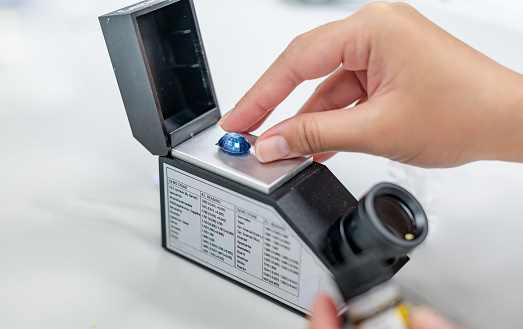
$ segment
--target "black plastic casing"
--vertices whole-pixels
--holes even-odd
[[[217,122],[220,116],[215,94],[192,1],[186,0],[148,0],[102,16],[99,19],[127,115],[134,137],[154,155],[165,156],[175,146]]]

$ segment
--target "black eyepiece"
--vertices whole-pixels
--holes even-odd
[[[400,239],[404,238],[412,240],[418,232],[414,216],[409,208],[399,199],[391,195],[378,195],[374,201],[374,205],[377,217],[384,227]]]
[[[355,209],[344,215],[331,230],[331,246],[335,258],[339,261],[365,250],[379,251],[382,256],[387,259],[404,256],[425,239],[428,231],[428,225],[426,216],[420,204],[412,195],[402,188],[396,185],[388,183],[381,183],[372,188],[360,201]]]

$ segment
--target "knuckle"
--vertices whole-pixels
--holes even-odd
[[[295,87],[302,82],[303,78],[301,76],[300,71],[294,68],[296,60],[299,56],[300,51],[295,51],[296,47],[291,43],[278,57],[276,61],[280,67],[284,68],[286,73],[286,77],[289,82]]]
[[[406,3],[402,2],[394,2],[396,3],[392,3],[392,5],[398,8],[400,8],[412,10],[413,8],[412,6]]]
[[[366,14],[375,15],[382,15],[386,14],[390,11],[392,7],[390,3],[385,2],[381,1],[377,1],[369,4],[364,7],[363,7],[362,11]]]
[[[280,66],[285,68],[285,72],[286,72],[285,76],[288,81],[291,85],[295,87],[300,84],[302,80],[300,72],[294,68],[292,57],[287,50],[282,53],[279,56],[277,60]]]
[[[306,32],[293,38],[294,39],[290,42],[289,47],[294,47],[300,43],[305,37]]]
[[[321,137],[318,124],[314,117],[310,115],[303,115],[302,120],[298,121],[296,126],[294,138],[296,151],[302,154],[311,154],[325,152],[322,144]]]
[[[409,8],[412,9],[410,5],[403,3],[399,2],[395,3],[390,3],[378,1],[373,3],[369,4],[362,8],[362,14],[368,19],[374,22],[379,23],[384,23],[388,22],[393,21],[404,12],[404,10]]]
[[[280,64],[280,65],[288,62],[288,49],[287,49],[284,51],[277,57],[276,62]]]
[[[293,39],[289,44],[283,54],[290,53],[300,48],[304,40],[305,39],[306,39],[310,32],[311,31],[304,33],[297,36],[293,38]]]
[[[409,24],[412,14],[412,13],[417,11],[408,4],[399,2],[397,3],[375,2],[367,5],[361,9],[361,17],[366,24],[373,27],[373,33],[380,35],[399,37],[404,33],[412,28]]]

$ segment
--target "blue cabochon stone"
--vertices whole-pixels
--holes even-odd
[[[239,155],[247,154],[251,147],[250,143],[241,135],[238,133],[227,133],[222,137],[221,137],[217,144],[220,148],[223,151],[230,154]]]

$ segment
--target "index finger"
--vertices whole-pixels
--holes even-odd
[[[342,64],[347,69],[353,70],[366,68],[368,51],[358,30],[359,26],[356,19],[352,18],[326,24],[295,38],[284,51],[237,104],[233,110],[224,116],[219,124],[227,131],[246,131],[261,120],[265,119],[266,115],[278,105],[303,81],[323,77],[333,72]],[[358,84],[354,88],[360,88]]]

